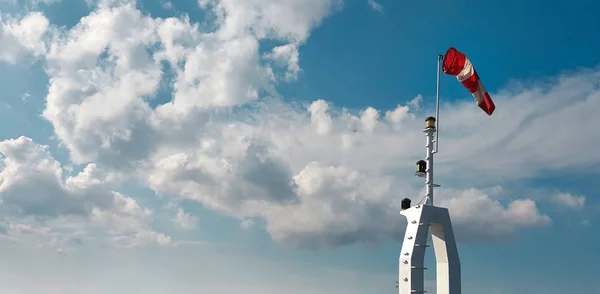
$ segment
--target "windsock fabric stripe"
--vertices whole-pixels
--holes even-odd
[[[456,76],[458,81],[462,83],[464,87],[468,89],[470,93],[474,96],[478,106],[490,116],[494,112],[495,106],[490,96],[487,92],[470,60],[465,55],[451,46],[444,57],[442,69],[444,73]]]

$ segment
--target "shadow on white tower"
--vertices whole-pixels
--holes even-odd
[[[398,284],[399,294],[425,293],[424,284],[424,260],[429,233],[431,235],[434,248],[436,263],[436,294],[461,294],[461,271],[459,257],[448,209],[433,205],[434,188],[440,186],[433,183],[433,156],[438,150],[438,136],[434,139],[438,123],[434,117],[428,117],[426,121],[426,126],[424,130],[426,137],[426,158],[417,162],[417,169],[416,176],[424,177],[426,191],[425,202],[412,206],[410,199],[403,199],[401,214],[407,218],[407,225],[399,260],[399,275]],[[437,97],[436,114],[439,120],[439,97],[440,61],[443,56],[439,55],[438,60]]]

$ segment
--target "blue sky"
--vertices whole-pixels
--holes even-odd
[[[593,37],[600,26],[595,2],[501,1],[410,2],[378,0],[381,10],[373,9],[368,0],[256,1],[103,1],[61,0],[39,5],[31,1],[0,1],[0,80],[2,91],[0,110],[0,184],[3,261],[1,292],[26,293],[44,288],[47,293],[128,293],[132,291],[194,293],[309,293],[394,293],[404,222],[397,210],[401,198],[421,199],[422,181],[412,176],[414,162],[424,154],[423,119],[434,112],[436,56],[452,45],[470,57],[498,109],[490,118],[480,110],[464,87],[453,77],[442,74],[441,150],[438,156],[439,205],[449,207],[458,237],[463,274],[463,293],[597,293],[598,258],[594,256],[600,209],[596,185],[600,156],[591,152],[600,142],[596,129],[584,129],[600,122],[595,115],[600,108],[600,41]],[[433,269],[432,250],[426,260]]]

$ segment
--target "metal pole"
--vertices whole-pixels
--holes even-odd
[[[423,131],[427,133],[426,150],[426,162],[427,166],[426,181],[425,185],[426,189],[426,205],[433,205],[433,188],[440,186],[433,183],[433,154],[438,153],[439,143],[439,110],[440,88],[441,62],[443,58],[443,55],[438,55],[437,62],[437,76],[436,99],[436,118],[429,117],[426,129]],[[433,144],[433,143],[435,143],[435,150]],[[435,133],[435,139],[434,140],[434,132]]]
[[[425,183],[426,193],[426,205],[433,205],[433,191],[435,186],[433,183],[433,162],[434,164],[433,156],[434,152],[433,151],[434,133],[436,132],[435,127],[429,127],[424,130],[426,134],[426,160],[425,158],[427,168],[426,173],[426,179]]]
[[[436,98],[436,127],[437,131],[435,141],[435,145],[436,143],[435,149],[432,153],[436,153],[438,152],[439,144],[439,111],[440,89],[440,84],[441,66],[441,62],[443,58],[443,55],[438,55],[437,64],[437,77]]]

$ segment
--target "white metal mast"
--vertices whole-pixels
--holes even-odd
[[[427,117],[426,126],[424,130],[426,134],[426,158],[417,162],[417,171],[415,175],[425,178],[426,200],[424,205],[418,204],[412,207],[409,199],[403,199],[401,214],[407,218],[407,225],[399,260],[399,277],[398,284],[399,294],[425,293],[424,286],[424,259],[428,236],[431,232],[436,261],[436,294],[461,294],[461,278],[460,261],[449,214],[447,208],[433,206],[434,188],[440,186],[433,183],[433,155],[438,152],[439,137],[437,132],[439,121],[440,61],[441,63],[443,56],[439,54],[437,72],[436,117]]]

